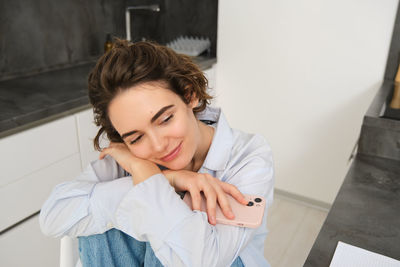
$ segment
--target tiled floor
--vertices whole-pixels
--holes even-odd
[[[313,244],[328,213],[326,210],[318,209],[276,194],[273,204],[268,213],[268,223],[269,233],[265,244],[265,256],[272,267],[292,267],[303,266],[304,263]]]

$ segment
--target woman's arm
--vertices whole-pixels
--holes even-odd
[[[102,160],[95,161],[88,165],[84,172],[79,175],[75,180],[62,183],[55,187],[46,201],[42,206],[39,219],[41,228],[44,234],[51,236],[58,237],[65,235],[74,236],[84,236],[102,233],[111,228],[107,226],[110,222],[111,213],[117,209],[117,207],[124,196],[133,186],[131,177],[124,177],[124,172],[112,157],[106,157]],[[123,177],[119,179],[116,178]]]
[[[207,200],[207,210],[209,222],[214,226],[216,223],[216,206],[219,205],[227,218],[233,219],[234,215],[227,200],[226,193],[230,194],[240,202],[245,205],[247,202],[244,197],[234,185],[222,182],[208,174],[200,173],[184,170],[174,171],[166,169],[163,173],[169,182],[175,189],[175,191],[189,191],[193,200],[193,206],[195,210],[200,210],[200,206],[201,200],[200,193],[203,192]],[[129,172],[132,176],[133,183],[136,185],[161,172],[157,165],[147,160],[142,160],[132,155],[132,154],[124,143],[112,143],[100,153],[100,160],[108,155],[114,158],[122,168]]]
[[[42,230],[46,235],[59,237],[63,235],[78,236],[84,236],[102,233],[109,229],[114,227],[114,214],[120,202],[133,186],[144,181],[154,175],[161,173],[160,169],[154,163],[137,158],[132,155],[123,143],[112,143],[100,153],[100,161],[96,161],[88,166],[86,170],[75,180],[57,185],[53,190],[50,196],[44,204],[41,210],[40,217],[40,223]],[[118,179],[122,174],[118,165],[133,176]]]
[[[161,172],[155,164],[137,159],[132,159],[130,153],[125,153],[124,147],[114,145],[104,150],[101,154],[102,159],[91,163],[82,174],[81,174],[73,181],[66,182],[58,185],[54,188],[51,194],[42,207],[40,215],[40,223],[43,233],[50,236],[59,237],[64,235],[75,236],[85,236],[102,233],[110,229],[115,227],[115,213],[120,203],[124,197],[134,186]],[[169,180],[172,174],[180,173],[176,179],[177,185],[181,185],[175,189],[181,191],[188,190],[185,186],[189,183],[194,185],[188,177],[185,184],[181,182],[181,178],[187,178],[184,172],[169,172]],[[120,166],[134,176],[123,177],[124,173]],[[195,175],[200,175],[192,172],[186,172]],[[118,160],[118,165],[114,158]],[[193,192],[193,187],[189,190]],[[213,205],[216,206],[215,199]]]
[[[184,170],[172,171],[174,170],[165,170],[163,173],[169,182],[175,189],[175,191],[189,191],[193,200],[193,206],[195,210],[200,210],[200,206],[201,200],[200,193],[203,192],[207,201],[207,213],[210,224],[216,225],[216,206],[219,205],[227,218],[233,219],[234,215],[227,200],[226,193],[231,195],[244,205],[248,203],[244,197],[234,185],[222,182],[208,174],[200,173]],[[100,153],[100,160],[107,155],[112,156],[119,164],[123,168],[131,174],[133,182],[136,185],[157,174],[161,173],[160,169],[153,163],[147,160],[140,159],[132,155],[132,154],[124,143],[112,143]]]
[[[136,186],[132,190],[122,201],[116,214],[117,228],[141,241],[149,241],[156,255],[165,266],[229,266],[232,262],[250,242],[254,250],[262,250],[266,232],[266,220],[265,216],[261,227],[253,229],[222,225],[214,226],[208,223],[207,213],[197,211],[191,211],[175,192],[163,175],[155,175],[152,179],[148,179]],[[233,166],[227,166],[228,170],[225,174],[231,184],[235,184],[242,193],[264,196],[267,201],[271,200],[273,187],[273,172],[271,154],[268,147],[257,148],[257,154],[249,155]]]
[[[164,175],[160,173],[147,178],[133,186],[131,177],[112,180],[120,176],[119,169],[114,160],[107,156],[104,160],[97,161],[84,172],[77,180],[57,186],[49,199],[43,207],[40,218],[41,225],[44,232],[50,235],[59,236],[66,234],[72,236],[90,235],[104,232],[111,228],[119,229],[141,241],[149,241],[158,257],[164,265],[171,266],[222,266],[227,265],[236,258],[255,232],[249,229],[221,225],[213,226],[208,223],[206,214],[198,211],[191,211],[175,192]],[[228,167],[229,171],[226,175],[231,183],[237,185],[239,190],[248,194],[261,194],[265,196],[272,194],[272,163],[267,160],[252,156],[250,160],[241,162],[242,166]],[[265,219],[261,228],[265,229],[266,225]],[[111,160],[112,164],[105,164]]]
[[[135,157],[129,150],[124,143],[111,143],[107,148],[103,149],[100,155],[100,159],[102,159],[108,155],[114,158],[122,168],[132,175],[132,180],[135,185],[140,183],[144,181],[153,175],[161,173],[160,169],[158,167],[155,163]]]

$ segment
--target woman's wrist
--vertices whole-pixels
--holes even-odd
[[[154,163],[146,160],[134,160],[130,165],[130,173],[132,177],[133,182],[135,185],[144,181],[154,175],[157,174],[161,173],[161,171],[158,166]]]
[[[173,171],[167,170],[163,170],[162,172],[163,174],[167,179],[172,187],[175,187],[174,178],[174,176]]]

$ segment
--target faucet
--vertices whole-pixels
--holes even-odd
[[[131,20],[130,11],[133,10],[146,10],[154,12],[160,12],[160,7],[158,4],[154,4],[152,5],[146,5],[130,6],[126,7],[125,13],[126,27],[126,37],[127,41],[131,41],[131,29],[130,18]]]

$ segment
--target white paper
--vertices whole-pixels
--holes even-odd
[[[400,261],[396,260],[380,254],[376,253],[344,243],[339,241],[334,254],[333,258],[331,262],[330,267],[400,267]]]

